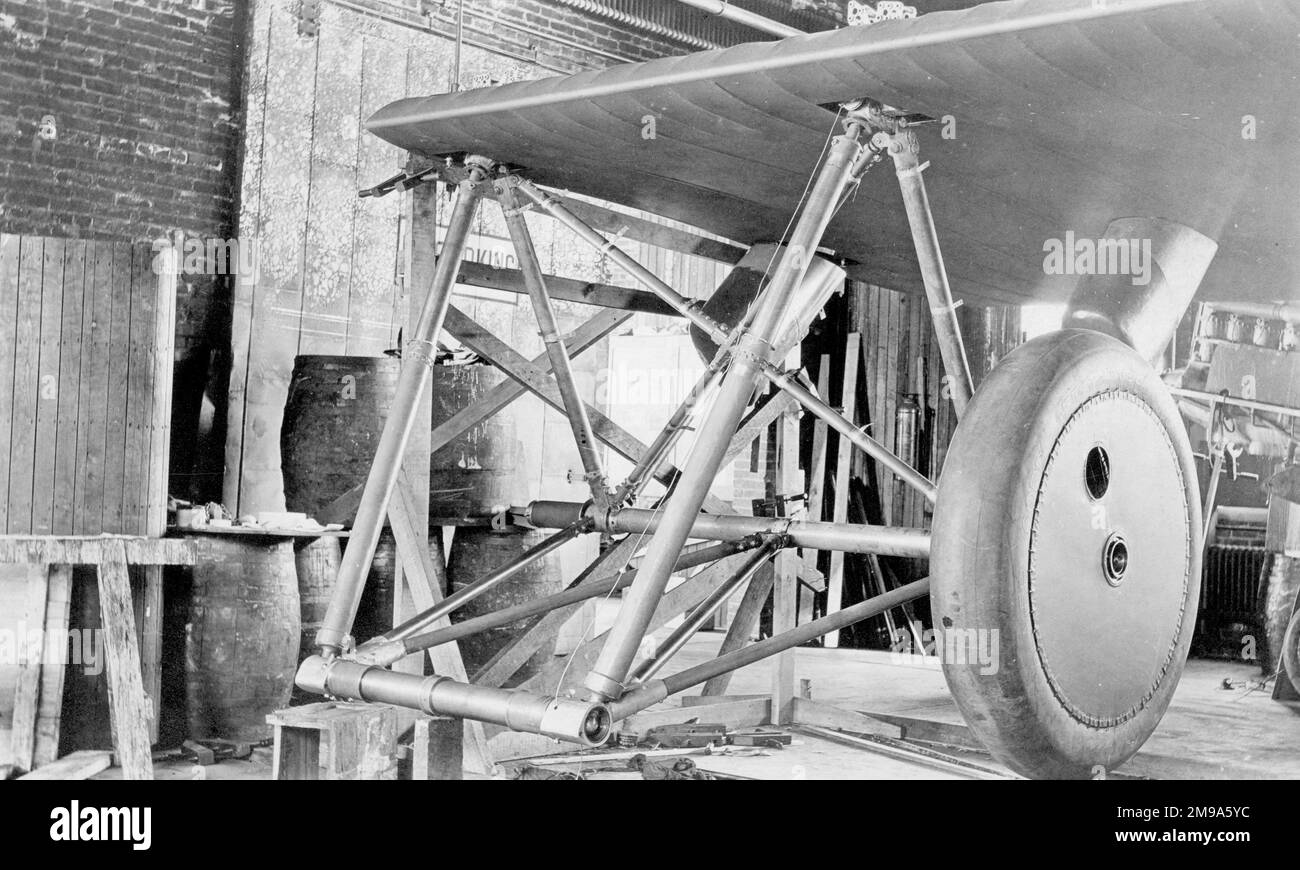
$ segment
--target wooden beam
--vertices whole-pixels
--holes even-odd
[[[36,727],[33,766],[39,768],[56,760],[58,756],[62,706],[66,669],[67,647],[67,631],[69,624],[71,592],[73,568],[68,565],[50,565],[44,624],[45,636],[45,658],[41,670],[40,696]]]
[[[22,644],[18,650],[18,675],[15,690],[12,724],[11,752],[13,765],[23,771],[32,771],[37,724],[43,649],[29,650],[27,644]],[[24,619],[28,626],[44,626],[47,606],[48,581],[49,566],[42,564],[29,564],[27,572]]]
[[[407,584],[418,611],[427,610],[442,600],[446,577],[445,567],[438,565],[414,523],[414,498],[409,482],[400,477],[389,507],[389,518],[397,546],[398,556],[404,565]],[[426,650],[433,672],[467,683],[468,677],[458,645],[444,644]],[[464,725],[468,730],[468,742],[472,750],[469,761],[474,771],[491,774],[493,763],[482,722],[465,720]],[[445,615],[430,627],[443,629],[451,624]]]
[[[832,521],[836,523],[845,523],[847,519],[853,446],[847,438],[839,437]],[[853,423],[856,419],[856,399],[859,362],[861,351],[861,333],[853,332],[848,335],[846,344],[842,402],[844,417]],[[830,559],[826,615],[835,613],[841,608],[844,568],[844,552],[832,551]],[[827,648],[838,647],[839,635],[838,630],[827,634],[823,642]]]
[[[430,452],[435,452],[527,392],[526,388],[515,379],[506,379],[489,390],[478,399],[433,430]],[[571,357],[575,357],[599,342],[633,316],[632,312],[607,310],[599,313],[572,331],[564,344]],[[551,364],[548,355],[544,352],[530,361],[540,371],[550,374]]]
[[[125,540],[105,541],[103,556],[98,568],[100,607],[104,634],[103,651],[109,693],[110,719],[117,758],[126,780],[151,780],[153,771],[146,711],[149,716],[157,716],[157,711],[147,710],[149,703],[142,683],[139,652],[137,647]]]
[[[807,486],[807,517],[810,522],[822,521],[825,488],[826,457],[828,442],[828,425],[818,417],[813,423],[813,436]],[[830,354],[822,354],[819,361],[818,376],[816,391],[819,398],[825,401],[829,391]],[[812,619],[814,602],[811,589],[800,587],[798,622]],[[805,568],[817,572],[819,551],[811,548],[804,548],[803,553]]]
[[[902,729],[898,726],[828,704],[813,701],[808,699],[796,697],[793,701],[791,724],[810,726],[897,738],[903,737]]]
[[[162,699],[162,675],[161,671],[163,614],[163,565],[146,565],[139,568],[140,580],[133,592],[142,683],[154,714],[149,720],[149,736],[151,744],[159,740],[159,722]]]
[[[781,415],[797,407],[795,399],[783,391],[775,391],[767,394],[759,401],[754,409],[741,421],[724,457],[721,468],[733,462],[744,451]]]
[[[771,593],[774,581],[774,566],[768,563],[750,580],[718,652],[719,656],[735,651],[746,645],[757,632],[759,621],[763,608]],[[707,680],[701,694],[708,696],[724,695],[735,672],[729,672]]]
[[[0,562],[36,562],[48,564],[92,565],[101,563],[110,552],[121,546],[127,563],[134,565],[193,565],[196,559],[194,542],[186,539],[163,539],[127,536],[53,536],[9,535],[0,537]]]
[[[112,766],[112,753],[105,750],[83,750],[74,752],[21,777],[18,779],[31,781],[46,780],[84,780]]]
[[[512,378],[507,378],[469,405],[459,411],[432,431],[429,440],[428,451],[431,455],[529,391],[522,384]],[[600,312],[573,331],[566,340],[566,346],[571,356],[576,356],[592,347],[633,316],[633,312],[608,310]],[[321,522],[350,524],[359,505],[364,488],[364,482],[351,488],[322,509],[317,519]],[[541,371],[549,373],[551,369],[548,355],[544,352],[530,361]]]
[[[772,630],[774,636],[793,629],[796,625],[800,561],[796,551],[787,549],[777,553],[774,562],[773,605]],[[805,481],[799,467],[799,425],[797,411],[782,416],[778,422],[778,445],[774,475],[775,488],[778,496],[801,490]],[[775,725],[790,722],[792,700],[796,695],[795,662],[795,649],[789,649],[775,656],[772,661],[771,698],[771,720]]]
[[[551,276],[545,276],[549,296],[554,299],[637,313],[643,313],[681,317],[679,313],[660,298],[646,291]],[[492,267],[486,264],[463,261],[460,266],[456,283],[522,295],[527,295],[521,270]]]

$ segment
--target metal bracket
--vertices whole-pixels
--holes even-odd
[[[362,198],[371,197],[381,197],[396,191],[405,191],[423,184],[438,180],[441,173],[441,167],[433,166],[413,173],[399,173],[371,187],[359,190],[358,196]]]

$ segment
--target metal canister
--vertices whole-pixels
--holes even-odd
[[[894,446],[896,455],[910,466],[915,467],[917,463],[917,436],[919,421],[920,408],[916,395],[906,394],[900,403],[896,412]]]

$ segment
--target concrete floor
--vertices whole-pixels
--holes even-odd
[[[1300,779],[1300,705],[1271,701],[1272,684],[1259,689],[1259,667],[1249,664],[1195,659],[1189,661],[1169,709],[1141,751],[1118,771],[1122,774],[1155,778],[1236,779]],[[966,729],[938,667],[895,663],[888,652],[839,649],[800,648],[796,652],[796,677],[811,680],[812,699],[851,710],[929,720]],[[698,635],[673,661],[669,673],[705,661],[713,655],[721,635],[710,633]],[[762,663],[737,672],[728,691],[733,694],[769,692],[771,665]]]
[[[1168,713],[1141,751],[1117,772],[1120,776],[1178,779],[1300,779],[1300,704],[1287,705],[1271,700],[1271,685],[1260,689],[1258,668],[1252,665],[1193,659],[1187,667]],[[968,734],[937,667],[897,663],[887,652],[808,648],[796,650],[796,678],[810,680],[812,699],[849,710],[938,722]],[[701,767],[730,775],[763,779],[957,779],[948,772],[801,734],[790,748],[738,756],[713,756],[695,759]],[[160,762],[156,767],[157,779],[270,779],[270,749],[259,749],[251,759],[203,767],[183,762]],[[712,657],[722,634],[707,631],[699,635],[673,659],[666,672],[683,669]],[[769,692],[771,664],[766,661],[737,672],[728,691],[735,696]],[[541,751],[570,752],[571,748],[551,742],[524,744],[518,755]],[[986,767],[999,767],[983,752],[953,752]],[[636,773],[601,773],[594,778],[638,778]],[[115,768],[94,778],[116,778]],[[662,706],[675,706],[676,698]]]

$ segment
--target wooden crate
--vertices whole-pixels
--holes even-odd
[[[374,704],[323,702],[280,710],[266,717],[274,728],[273,780],[389,780],[397,778],[396,708]]]

